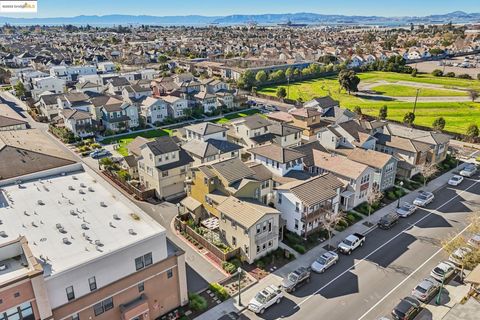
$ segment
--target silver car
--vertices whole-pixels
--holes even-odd
[[[401,217],[407,217],[414,213],[417,208],[416,206],[407,202],[406,202],[402,204],[402,206],[396,209],[397,214]]]
[[[477,170],[476,165],[472,164],[470,164],[465,167],[464,168],[464,169],[460,171],[460,175],[463,176],[468,177],[472,177],[475,173]]]
[[[439,263],[436,267],[432,269],[431,274],[430,272],[431,277],[439,281],[442,281],[449,278],[455,271],[456,270],[456,266],[452,263],[449,261],[444,261]]]
[[[412,290],[412,296],[423,302],[428,302],[439,290],[440,286],[439,282],[435,281],[435,279],[431,278],[427,278],[423,280]]]
[[[311,266],[312,271],[319,273],[321,273],[325,272],[328,268],[337,263],[337,262],[339,258],[338,254],[332,251],[328,251],[320,256],[320,257],[313,262]]]
[[[413,202],[414,205],[418,206],[423,207],[427,205],[433,201],[434,197],[433,193],[424,191],[421,191],[419,195],[415,199]]]

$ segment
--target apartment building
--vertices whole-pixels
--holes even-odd
[[[0,247],[0,293],[2,319],[53,319],[57,320],[88,319],[120,319],[124,320],[155,319],[188,302],[184,253],[166,241],[166,230],[144,213],[115,189],[96,177],[91,170],[76,164],[22,176],[20,183],[17,177],[0,181],[0,213],[2,220]]]

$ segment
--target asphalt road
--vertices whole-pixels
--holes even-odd
[[[328,319],[343,320],[356,319],[365,320],[376,319],[381,316],[388,316],[400,298],[409,295],[412,289],[420,280],[429,275],[431,269],[440,261],[446,259],[446,254],[440,249],[441,241],[464,230],[467,225],[470,212],[480,209],[480,179],[478,175],[474,178],[465,180],[459,187],[446,186],[437,191],[435,200],[425,209],[419,209],[410,217],[403,219],[390,230],[375,229],[367,235],[367,240],[364,246],[358,249],[350,256],[341,256],[338,263],[321,275],[313,274],[311,282],[298,289],[292,294],[286,294],[281,304],[273,306],[262,315],[257,315],[245,310],[244,315],[252,319],[276,319],[280,318],[303,319]]]

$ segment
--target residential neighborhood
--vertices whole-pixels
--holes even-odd
[[[145,3],[137,2],[144,15],[83,16],[84,22],[74,23],[79,17],[57,18],[41,16],[34,18],[1,17],[0,40],[0,320],[78,320],[89,319],[156,320],[301,319],[378,320],[475,319],[480,312],[480,120],[480,24],[480,14],[470,13],[417,17],[370,16],[372,23],[364,24],[365,15],[290,14],[286,23],[282,14],[231,16],[213,18],[207,15],[146,16]],[[425,71],[426,65],[435,64],[435,70]],[[446,67],[466,70],[455,73]],[[166,18],[172,24],[156,23]]]

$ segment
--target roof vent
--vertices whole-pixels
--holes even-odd
[[[89,228],[87,224],[83,223],[82,225],[81,223],[81,228],[84,230],[88,230]]]
[[[57,229],[59,230],[58,231],[63,234],[67,233],[67,231],[62,227]]]
[[[100,206],[104,207],[108,207],[107,206],[103,201],[101,203],[100,201]]]
[[[72,176],[73,181],[74,180],[78,180],[78,179],[76,176]]]
[[[72,191],[75,190],[73,186],[68,186],[68,189]]]
[[[81,190],[80,188],[79,193],[81,194],[85,194],[85,193],[82,188]]]
[[[129,234],[132,235],[136,235],[137,233],[133,230],[135,229],[128,229]]]
[[[37,203],[39,205],[43,206],[45,204],[42,200],[38,200]]]
[[[99,240],[95,240],[95,242],[94,242],[96,246],[103,247],[103,243]]]
[[[68,245],[71,244],[70,240],[69,239],[65,237],[65,238],[62,239],[63,243]]]
[[[70,214],[73,216],[77,216],[79,214],[74,210],[70,210]]]
[[[35,222],[32,221],[31,225],[34,227],[38,227]]]
[[[89,187],[88,190],[90,192],[94,192],[94,189],[91,187]]]
[[[56,226],[57,229],[63,228],[63,226],[59,223],[57,223]]]
[[[113,214],[113,219],[117,220],[121,220],[121,219],[117,214]]]
[[[0,237],[4,238],[8,237],[8,236],[5,231],[0,231]]]
[[[87,186],[83,183],[82,183],[79,185],[83,188],[85,188]]]
[[[114,222],[109,222],[109,226],[113,228],[117,228],[116,227],[113,223]]]

